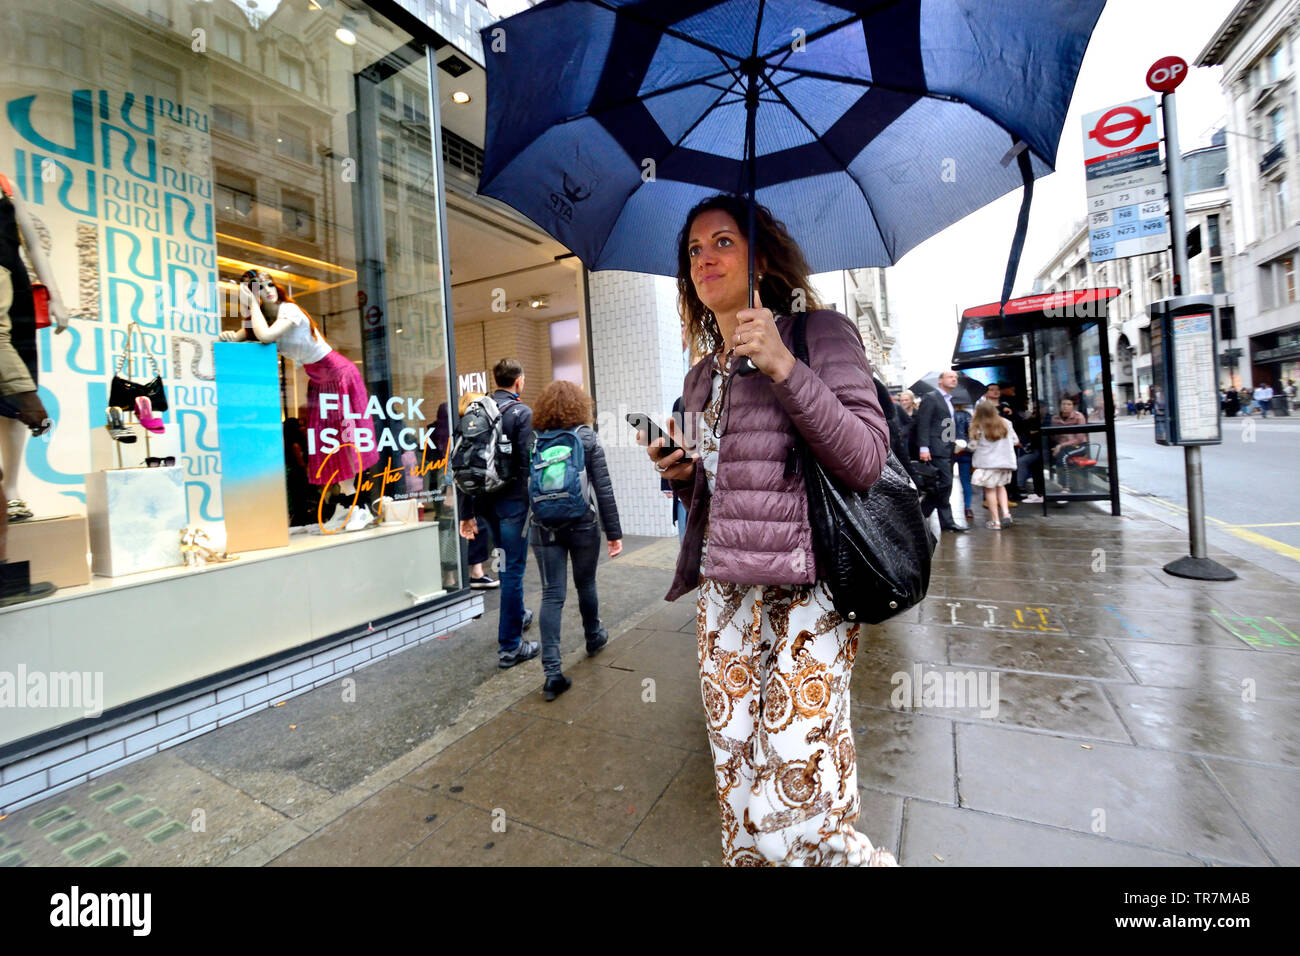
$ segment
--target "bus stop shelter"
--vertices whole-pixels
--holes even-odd
[[[1043,469],[1044,511],[1055,502],[1110,500],[1112,515],[1121,514],[1107,320],[1107,305],[1122,290],[1103,288],[1046,293],[1009,300],[1003,310],[998,302],[967,309],[962,315],[953,356],[953,368],[989,380],[1006,381],[1017,385],[1017,396],[1026,396],[1019,413],[1033,416],[1037,405],[1043,424],[1039,441],[1039,465]],[[1054,426],[1050,419],[1059,413],[1063,399],[1071,401],[1086,423]]]

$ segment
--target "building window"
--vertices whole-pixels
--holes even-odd
[[[145,5],[147,18],[166,27],[172,26],[172,21],[170,13],[170,0],[146,0]]]
[[[304,163],[311,163],[310,132],[305,126],[281,117],[277,138],[277,148],[280,154]]]
[[[1282,75],[1283,69],[1282,59],[1283,55],[1283,44],[1280,44],[1267,55],[1267,70],[1268,82],[1275,82]]]
[[[402,92],[403,120],[419,124],[427,124],[428,120],[427,107],[427,93],[422,89],[404,86]]]
[[[211,34],[210,50],[242,63],[244,58],[243,34],[238,30],[217,19],[213,24]]]
[[[312,199],[282,189],[281,200],[282,230],[284,234],[308,241],[315,241],[315,205]]]
[[[247,108],[229,103],[214,103],[211,107],[211,120],[214,131],[226,133],[237,138],[246,139],[251,138],[252,130]]]
[[[156,99],[166,99],[174,103],[181,101],[180,92],[180,71],[148,58],[136,55],[131,60],[131,92],[138,96],[152,96]]]
[[[1283,143],[1285,136],[1285,113],[1284,108],[1279,107],[1269,112],[1269,120],[1273,145],[1277,145]]]
[[[1207,217],[1207,234],[1209,250],[1212,256],[1216,256],[1221,255],[1220,246],[1221,242],[1220,231],[1220,218],[1218,214],[1212,214]]]
[[[237,220],[248,220],[252,214],[254,199],[250,191],[234,185],[219,183],[214,187],[214,202],[217,218]]]
[[[1295,259],[1296,255],[1294,251],[1259,267],[1259,277],[1260,305],[1263,310],[1277,308],[1296,301],[1296,288]]]
[[[382,110],[391,114],[395,114],[397,110],[396,102],[396,98],[391,89],[384,88],[379,91],[379,103]]]
[[[1226,288],[1223,268],[1223,264],[1221,260],[1213,260],[1211,263],[1211,284],[1213,293],[1222,293],[1226,292]]]
[[[1280,231],[1286,227],[1289,221],[1289,211],[1286,178],[1282,177],[1265,185],[1266,193],[1267,208],[1266,220],[1271,226],[1270,232]]]
[[[279,58],[279,79],[282,84],[300,93],[304,88],[304,70],[302,62],[282,54]]]

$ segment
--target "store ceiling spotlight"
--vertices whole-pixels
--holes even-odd
[[[529,301],[529,307],[535,310],[547,307],[548,303],[548,296],[532,296]]]
[[[457,90],[452,93],[452,100],[458,104],[465,104],[471,101],[471,96],[467,91],[461,90]]]
[[[335,35],[338,40],[346,45],[353,45],[358,41],[354,31],[357,24],[357,19],[350,14],[346,14],[342,18],[340,26],[336,30]]]

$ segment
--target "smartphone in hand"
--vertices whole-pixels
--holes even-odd
[[[661,457],[665,456],[682,447],[669,436],[666,430],[662,429],[645,413],[631,413],[626,416],[627,423],[638,431],[644,431],[647,436],[647,442],[652,443],[662,437],[664,441]],[[683,449],[684,453],[682,458],[674,464],[689,463],[694,460],[689,452]]]

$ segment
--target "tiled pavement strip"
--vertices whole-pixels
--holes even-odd
[[[896,852],[904,865],[1096,865],[1163,866],[1300,864],[1300,835],[1292,824],[1300,790],[1300,586],[1224,551],[1213,555],[1240,574],[1238,582],[1209,584],[1171,578],[1159,566],[1186,551],[1185,534],[1149,517],[1112,518],[1098,506],[1074,505],[1043,518],[1036,508],[1020,508],[1014,528],[943,537],[927,601],[892,622],[865,630],[852,681],[852,707],[862,804],[858,828]],[[644,608],[597,659],[586,660],[579,648],[565,663],[574,688],[553,703],[543,702],[536,662],[482,680],[455,721],[354,783],[305,783],[253,722],[289,727],[299,701],[339,692],[332,685],[0,819],[0,864],[169,865],[715,865],[720,861],[718,818],[697,681],[693,600],[662,604],[677,542],[642,538],[622,558],[600,564],[601,593],[635,587]],[[980,707],[893,706],[900,673],[925,680],[930,672],[998,676],[998,713],[981,717]],[[495,613],[445,642],[478,641],[478,654],[493,654]],[[205,739],[248,757],[239,775],[202,756]],[[387,666],[417,665],[417,648]],[[368,740],[330,742],[330,748],[366,747]]]

